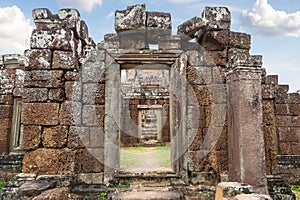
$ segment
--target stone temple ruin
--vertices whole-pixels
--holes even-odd
[[[132,186],[137,182],[149,191],[145,196],[152,196],[151,186],[155,186],[156,195],[170,195],[174,199],[181,199],[189,197],[196,199],[222,199],[242,193],[268,194],[274,199],[295,199],[294,194],[285,185],[299,179],[300,171],[300,93],[288,93],[288,85],[278,85],[278,75],[266,75],[266,70],[262,68],[262,56],[250,54],[251,36],[245,33],[230,31],[231,15],[226,7],[205,7],[201,17],[194,17],[178,26],[177,35],[172,35],[171,26],[171,15],[167,13],[146,11],[145,5],[135,5],[123,10],[117,10],[115,14],[115,33],[105,35],[104,40],[96,45],[88,33],[88,28],[75,9],[61,9],[54,15],[47,9],[33,9],[33,17],[36,26],[30,38],[30,48],[22,55],[2,55],[0,74],[0,180],[8,183],[0,195],[0,199],[12,199],[16,197],[37,195],[48,189],[56,188],[66,188],[74,195],[89,195],[105,191],[109,194],[111,199],[122,199],[123,192],[116,194],[114,188],[107,186],[126,183],[132,187],[127,190],[127,195],[133,195]],[[128,172],[120,170],[120,151],[122,147],[163,145],[170,144],[171,171],[149,172]],[[25,186],[35,184],[40,186],[30,193]],[[257,194],[245,194],[249,199]],[[269,197],[261,195],[261,199],[269,199]],[[243,199],[241,194],[234,199]],[[158,192],[156,188],[164,188]]]

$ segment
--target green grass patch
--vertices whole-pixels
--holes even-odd
[[[300,192],[300,178],[297,182],[290,184],[291,190],[293,191]]]
[[[121,167],[129,168],[133,168],[148,167],[144,164],[148,162],[147,161],[151,160],[151,161],[156,163],[157,167],[169,167],[171,166],[170,151],[170,146],[145,147],[140,146],[138,147],[121,148],[120,155],[120,163]]]
[[[0,189],[1,191],[4,187],[6,183],[4,182],[0,182]]]
[[[102,200],[106,199],[108,195],[106,191],[102,191],[100,192],[99,192],[97,200]]]
[[[290,185],[292,191],[300,192],[300,185]]]

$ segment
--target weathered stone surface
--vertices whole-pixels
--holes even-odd
[[[181,39],[180,36],[170,36],[164,35],[166,36],[159,36],[158,39],[158,46],[160,50],[166,50],[177,49],[181,49],[181,42],[180,44]]]
[[[114,193],[110,195],[110,199],[116,200],[118,199],[122,199],[126,200],[135,199],[146,200],[150,199],[163,200],[174,200],[181,199],[182,197],[180,193],[175,191],[148,191],[144,192],[128,192]]]
[[[65,99],[65,93],[63,89],[62,88],[58,88],[56,89],[51,89],[49,90],[49,94],[48,99],[52,102],[63,102]]]
[[[66,102],[62,103],[59,112],[59,121],[61,125],[80,125],[81,123],[81,111],[82,107],[81,102],[64,101]]]
[[[53,61],[52,68],[54,69],[58,69],[71,70],[78,69],[79,65],[78,59],[74,54],[73,52],[59,51],[54,51],[53,54]]]
[[[40,148],[38,149],[33,151],[29,151],[25,152],[24,158],[23,161],[23,173],[33,173],[38,175],[43,174],[43,175],[54,174],[52,175],[59,174],[66,174],[71,173],[75,170],[73,168],[75,160],[74,161],[75,156],[75,152],[70,150],[71,149],[64,148],[66,149],[54,149]]]
[[[120,46],[119,37],[117,34],[111,33],[112,34],[108,34],[104,35],[104,40],[103,44],[99,43],[98,46],[98,47],[106,49],[119,49]]]
[[[300,115],[300,103],[291,103],[293,104],[289,104],[289,107],[291,115],[295,116],[296,115]]]
[[[37,49],[33,49],[31,50],[26,50],[24,54],[26,59],[27,64],[25,69],[28,70],[40,70],[51,69],[52,61],[52,54],[51,50],[43,49],[44,50]]]
[[[249,50],[251,45],[251,35],[244,33],[235,32],[231,31],[230,34],[229,47],[232,48],[245,49]]]
[[[77,44],[78,42],[74,35],[73,31],[69,29],[49,29],[45,30],[41,29],[34,29],[31,36],[30,41],[30,47],[33,49],[47,49],[56,50],[75,51],[77,48]]]
[[[89,39],[88,32],[88,28],[86,24],[83,20],[80,20],[80,13],[75,9],[62,9],[58,11],[58,16],[61,21],[62,25],[62,27],[65,27],[73,30],[75,34],[76,38],[80,39],[85,43],[83,44],[88,44]]]
[[[55,103],[24,103],[22,108],[23,114],[22,119],[22,123],[26,125],[57,125],[58,123],[58,118],[59,104]]]
[[[78,80],[80,73],[78,72],[71,71],[67,71],[64,76],[65,79],[69,81],[73,81]]]
[[[215,200],[231,199],[237,195],[242,194],[248,194],[253,193],[253,189],[251,185],[239,183],[237,182],[222,182],[218,184],[215,197]]]
[[[281,155],[298,155],[300,154],[299,145],[299,141],[295,142],[279,142],[278,154]]]
[[[207,66],[226,66],[227,62],[227,51],[225,50],[221,51],[208,51],[204,53],[204,61]]]
[[[25,196],[29,197],[33,197],[38,195],[42,193],[43,191],[54,188],[56,184],[54,181],[50,182],[46,182],[41,180],[35,180],[30,182],[22,184],[17,193],[18,198],[19,197]]]
[[[198,104],[201,105],[210,105],[212,100],[211,97],[211,92],[210,94],[211,88],[211,87],[207,85],[192,85],[193,91],[190,92],[194,92],[198,100]]]
[[[28,103],[33,102],[46,102],[48,98],[48,91],[50,91],[46,88],[24,88],[23,101]]]
[[[214,66],[216,67],[212,67],[212,84],[225,84],[226,82],[226,68],[222,66]]]
[[[146,32],[128,31],[126,31],[119,34],[120,44],[120,48],[123,49],[143,49],[147,48],[146,37]]]
[[[85,105],[84,107],[83,105],[82,118],[82,123],[87,126],[98,126],[103,127],[104,123],[105,106]]]
[[[36,8],[38,9],[34,9],[32,12],[33,18],[35,20],[45,19],[49,19],[52,15],[51,11],[49,9],[45,8]]]
[[[187,77],[188,81],[192,84],[207,85],[211,84],[212,82],[212,67],[200,67],[192,66],[187,68]]]
[[[177,27],[177,34],[182,35],[186,35],[190,37],[190,38],[194,38],[196,32],[200,30],[204,30],[205,28],[205,22],[201,19],[203,18],[198,17],[194,17],[189,20],[185,22]]]
[[[300,127],[278,127],[278,130],[279,140],[283,142],[300,142]]]
[[[93,148],[95,149],[89,149],[89,151],[86,149],[81,149],[77,151],[76,150],[75,159],[76,159],[75,168],[76,173],[98,173],[103,172],[104,168],[103,161],[102,163],[104,157],[104,153],[103,149]]]
[[[9,105],[13,104],[13,99],[12,95],[0,95],[0,104],[4,104],[8,105],[11,104]]]
[[[92,105],[96,104],[100,104],[104,105],[105,101],[105,84],[100,84],[90,83],[86,83],[88,84],[83,84],[82,91],[83,89],[82,100],[83,104]]]
[[[0,95],[7,95],[12,94],[14,87],[15,75],[15,71],[9,70],[0,70],[0,85],[1,83],[0,91]]]
[[[11,125],[11,118],[4,118],[0,120],[0,130],[2,130],[9,129]]]
[[[297,197],[290,188],[290,185],[281,177],[283,177],[287,174],[283,174],[279,176],[273,175],[275,176],[269,176],[268,179],[269,194],[274,200],[278,199],[286,199],[297,200]],[[289,162],[292,166],[294,162],[295,163],[296,160],[289,156],[282,156],[289,159],[287,165]],[[280,157],[278,160],[279,166],[281,165],[283,160],[282,161]],[[295,157],[294,157],[294,158],[298,159]]]
[[[263,127],[265,144],[265,148],[266,166],[267,174],[272,174],[276,173],[277,162],[278,144],[278,135],[276,129],[276,117],[274,107],[274,102],[271,100],[264,100],[262,101],[263,111],[263,122],[264,126]]]
[[[201,52],[201,45],[197,42],[199,42],[196,36],[196,39],[191,39],[189,36],[181,35],[181,50],[186,51],[194,51]]]
[[[11,105],[1,105],[0,103],[0,120],[6,118],[12,118],[12,116],[13,106]]]
[[[104,148],[104,134],[103,127],[91,127],[90,130],[89,136],[90,140],[90,144],[86,147],[93,148]],[[104,118],[103,119],[104,121]]]
[[[61,148],[66,146],[67,142],[68,131],[68,127],[66,126],[57,126],[53,127],[45,128],[43,129],[42,138],[42,143],[45,148]]]
[[[233,64],[235,60],[237,55],[240,54],[242,54],[246,56],[250,56],[249,50],[245,49],[229,48],[228,53],[228,64],[229,66]]]
[[[262,85],[262,98],[265,99],[274,99],[276,96],[276,86],[272,85]]]
[[[228,47],[229,35],[229,31],[227,30],[223,30],[221,31],[207,31],[205,34],[201,43],[202,47],[207,51],[222,51]]]
[[[145,4],[139,4],[134,6],[129,6],[128,5],[127,10],[117,10],[115,13],[115,29],[117,33],[119,33],[126,30],[132,30],[141,29],[145,30],[146,26],[146,8]]]
[[[240,194],[242,195],[236,195],[238,196],[234,197],[234,200],[272,200],[272,199],[269,195],[257,194]]]
[[[63,80],[62,82],[63,75],[63,71],[59,70],[53,70],[49,71],[45,70],[36,70],[32,71],[27,71],[26,74],[25,78],[24,87],[34,87],[49,88],[53,88],[62,87],[63,85]]]
[[[37,149],[39,146],[41,142],[42,128],[41,126],[28,125],[24,125],[26,126],[23,126],[23,132],[22,147],[24,150],[28,150]]]
[[[43,29],[48,29],[57,28],[61,27],[61,22],[58,17],[57,15],[53,15],[49,9],[45,8],[37,8],[32,11],[32,14],[36,28]]]
[[[82,82],[85,83],[89,82],[92,83],[100,83],[105,81],[105,64],[100,57],[105,55],[105,52],[96,52],[98,53],[90,58],[91,59],[90,61],[88,60],[82,67]]]
[[[257,126],[257,123],[261,125],[263,121],[261,95],[261,76],[260,71],[254,68],[256,62],[249,62],[248,64],[252,63],[254,67],[249,66],[245,72],[245,68],[241,69],[237,67],[227,75],[227,88],[228,124],[228,145],[234,149],[229,152],[229,176],[230,180],[251,184],[256,192],[265,194],[267,191],[266,168],[264,151],[264,140],[261,126]],[[241,118],[239,113],[243,113],[243,117]],[[245,73],[240,77],[241,72]],[[235,92],[239,90],[239,94]],[[251,167],[255,164],[255,168]]]
[[[158,42],[158,37],[161,36],[167,35],[170,36],[172,31],[171,21],[171,17],[170,13],[156,12],[148,12],[146,13],[147,17],[146,25],[147,29],[147,42],[150,44],[157,44]]]
[[[69,188],[65,187],[61,188],[56,188],[49,190],[48,190],[37,196],[32,199],[33,200],[61,200],[65,199],[72,200],[80,200],[83,198],[78,195],[70,193],[70,192]]]
[[[275,104],[275,110],[277,115],[290,115],[290,110],[288,104]]]
[[[204,61],[204,57],[203,54],[197,51],[188,51],[185,53],[188,57],[188,61],[191,66],[196,67],[204,67],[205,65]]]
[[[69,101],[81,102],[82,100],[82,88],[80,83],[76,81],[69,81],[65,82],[65,91],[66,99]]]
[[[202,14],[202,19],[205,21],[207,30],[230,30],[231,16],[230,11],[225,7],[205,7],[205,8]]]
[[[67,143],[68,148],[75,149],[83,148],[88,146],[90,141],[90,129],[87,127],[81,127],[71,126],[69,130],[68,137],[68,145]]]

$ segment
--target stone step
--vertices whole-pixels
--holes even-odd
[[[141,136],[141,140],[143,141],[144,140],[157,140],[157,136],[153,135],[148,135],[144,136]]]
[[[157,134],[158,131],[150,130],[146,130],[148,131],[144,131],[140,134],[143,136],[152,135],[150,136],[154,135],[158,135]]]
[[[147,128],[149,129],[145,129],[145,131],[143,128],[142,133],[143,135],[148,132],[152,133],[156,133],[156,135],[158,131],[156,130],[158,129]]]
[[[109,199],[114,200],[179,200],[184,199],[182,194],[180,192],[172,191],[130,191],[128,192],[124,192],[111,194],[109,198]]]

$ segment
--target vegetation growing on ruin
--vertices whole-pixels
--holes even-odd
[[[5,184],[5,182],[0,182],[0,190],[2,190],[4,188]]]
[[[300,192],[300,179],[295,183],[290,185],[291,189],[292,190],[298,192]]]
[[[106,199],[108,195],[107,192],[103,191],[101,191],[98,195],[98,196],[97,200],[101,200]]]

